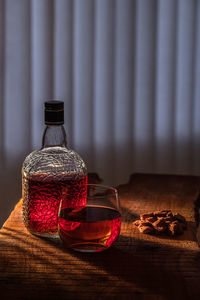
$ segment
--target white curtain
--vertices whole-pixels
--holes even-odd
[[[8,203],[15,202],[20,193],[20,167],[25,156],[32,150],[40,147],[44,127],[43,118],[43,102],[49,99],[62,99],[65,103],[65,121],[69,147],[75,149],[86,161],[89,171],[96,171],[109,184],[125,183],[132,172],[153,172],[179,174],[200,174],[200,0],[56,0],[0,0],[0,157],[2,194],[4,198],[9,198]],[[1,199],[1,204],[6,200]]]

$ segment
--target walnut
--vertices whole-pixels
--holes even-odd
[[[173,217],[166,216],[168,217],[164,217],[165,222],[169,222],[167,221],[172,222],[173,221]]]
[[[173,236],[177,234],[181,234],[183,231],[183,230],[180,225],[181,224],[176,221],[172,222],[169,226],[169,230],[171,235]]]
[[[154,231],[153,227],[147,226],[141,224],[141,225],[138,226],[139,231],[142,233],[146,234],[150,234],[154,232]]]
[[[141,220],[141,225],[144,226],[148,226],[153,227],[152,223],[146,220]]]
[[[182,234],[183,232],[187,227],[187,223],[185,218],[181,215],[177,213],[173,215],[173,213],[169,210],[161,210],[150,213],[141,214],[140,216],[140,220],[135,220],[134,225],[138,227],[139,231],[142,233],[153,234],[151,233],[161,234],[165,233],[173,236],[175,235]]]
[[[175,214],[174,215],[174,219],[175,219],[184,224],[186,224],[186,220],[183,216],[178,213],[177,213]]]
[[[164,232],[166,230],[167,226],[163,217],[160,217],[159,219],[152,224],[154,228],[155,228],[158,233]]]
[[[165,215],[168,217],[173,217],[173,215],[171,211],[167,211],[169,212]]]
[[[154,216],[153,213],[147,213],[145,214],[141,214],[140,217],[141,220],[145,220],[150,217],[153,217]]]
[[[154,216],[146,218],[146,222],[147,221],[151,223],[155,222],[157,218]]]
[[[133,221],[135,222],[133,223],[135,226],[139,226],[141,223],[141,221],[139,220],[135,220],[137,221]]]
[[[165,218],[165,224],[168,224],[166,225],[170,224],[173,220],[166,220]]]

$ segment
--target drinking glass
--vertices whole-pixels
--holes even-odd
[[[77,251],[84,252],[99,252],[109,248],[117,238],[120,232],[121,220],[120,208],[118,194],[116,188],[95,184],[87,184],[87,200],[85,206],[73,208],[68,208],[67,202],[67,198],[63,197],[61,200],[58,213],[58,230],[60,237],[64,244]]]

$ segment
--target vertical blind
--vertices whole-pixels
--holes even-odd
[[[16,164],[20,165],[27,153],[41,146],[41,140],[44,127],[43,120],[43,102],[49,99],[62,99],[65,103],[65,121],[69,147],[81,154],[88,166],[89,171],[97,171],[106,182],[114,184],[126,181],[132,172],[151,172],[189,174],[200,174],[200,0],[50,0],[0,0],[0,160],[1,170],[9,169]]]

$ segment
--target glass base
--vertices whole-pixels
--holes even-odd
[[[29,230],[30,233],[36,236],[41,237],[53,239],[59,239],[59,235],[57,231],[57,233],[45,233],[33,232]]]
[[[102,245],[97,243],[76,243],[78,244],[73,244],[69,246],[72,249],[79,252],[89,253],[96,252],[101,252],[106,250],[110,248],[107,246]]]

